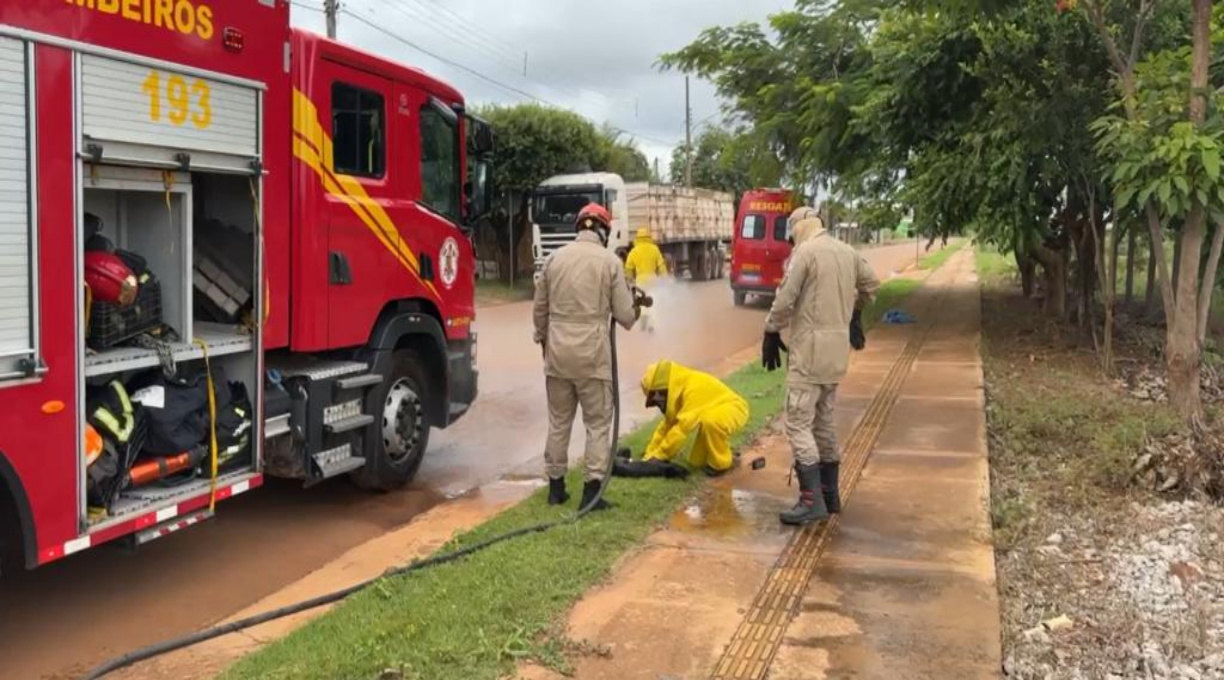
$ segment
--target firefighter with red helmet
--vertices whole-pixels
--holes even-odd
[[[629,330],[640,314],[626,280],[622,262],[607,246],[612,220],[607,208],[591,202],[579,212],[576,222],[577,238],[548,257],[536,282],[534,301],[535,341],[543,346],[549,417],[549,431],[545,448],[546,470],[550,483],[549,504],[564,504],[569,498],[565,485],[570,437],[576,412],[581,407],[586,434],[582,507],[587,507],[596,496],[607,469],[613,414],[612,364],[609,331],[609,317]],[[593,509],[611,507],[602,498]]]

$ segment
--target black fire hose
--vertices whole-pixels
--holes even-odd
[[[610,481],[618,444],[621,409],[620,401],[615,319],[609,329],[612,372],[613,404],[613,425],[607,468],[597,493],[590,503],[578,510],[576,514],[564,518],[522,527],[454,551],[415,560],[406,565],[388,570],[381,575],[339,590],[193,633],[143,647],[107,661],[91,670],[84,678],[94,680],[131,665],[238,631],[342,600],[384,579],[445,564],[473,554],[500,543],[529,534],[544,532],[557,527],[575,523],[587,515],[602,498]],[[650,298],[643,296],[647,303],[640,306],[649,306]]]

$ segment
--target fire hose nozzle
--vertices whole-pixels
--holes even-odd
[[[653,298],[647,295],[641,288],[633,287],[634,306],[640,308],[649,308],[653,306]]]

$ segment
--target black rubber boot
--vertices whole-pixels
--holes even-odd
[[[820,484],[824,502],[828,513],[833,514],[840,513],[841,508],[839,490],[839,462],[832,462],[819,464],[820,478]]]
[[[811,522],[824,520],[829,517],[820,488],[820,467],[815,464],[808,466],[796,464],[796,470],[800,488],[800,497],[798,502],[791,510],[780,513],[779,517],[781,522],[788,525],[799,526],[805,525]]]
[[[566,482],[564,477],[560,478],[549,478],[549,488],[548,505],[558,505],[566,503],[569,499],[569,495],[566,490]]]
[[[596,497],[598,495],[602,482],[599,480],[589,480],[584,483],[582,499],[578,509],[586,509]],[[602,498],[600,498],[590,509],[594,511],[610,509],[615,505]]]

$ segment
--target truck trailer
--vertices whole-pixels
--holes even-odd
[[[587,173],[551,177],[536,188],[533,210],[533,253],[537,272],[549,255],[576,238],[575,223],[578,211],[591,201],[604,206],[612,213],[613,223],[607,248],[614,251],[628,248],[638,229],[647,228],[663,253],[671,272],[678,277],[688,274],[692,280],[701,281],[724,277],[725,246],[733,236],[734,202],[731,194],[705,189],[643,182],[625,183],[620,176],[612,173]]]
[[[64,0],[0,3],[0,404],[0,553],[6,566],[35,567],[110,541],[142,544],[214,516],[220,501],[259,488],[267,474],[313,484],[343,475],[370,489],[390,490],[406,484],[420,464],[432,427],[445,428],[464,414],[477,395],[473,252],[469,227],[488,207],[487,166],[493,138],[486,124],[466,114],[460,92],[422,72],[290,27],[288,0]]]

